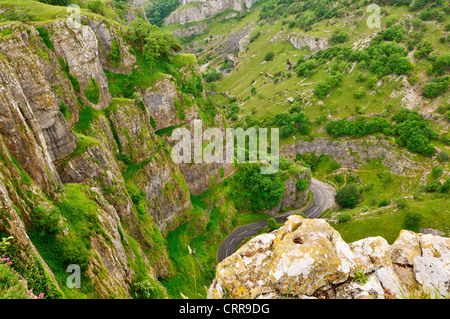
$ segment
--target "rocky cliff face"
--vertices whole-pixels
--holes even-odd
[[[393,146],[389,141],[376,139],[372,137],[365,141],[350,140],[334,141],[324,138],[317,138],[311,142],[303,142],[282,147],[281,156],[294,157],[297,153],[302,154],[306,154],[314,152],[319,155],[331,155],[337,162],[343,166],[351,168],[357,168],[361,165],[373,160],[380,158],[382,159],[382,164],[396,174],[407,174],[422,169],[421,164],[411,160],[402,153],[396,152]]]
[[[190,93],[180,93],[180,86],[198,76],[198,66],[191,59],[180,68],[182,75],[179,79],[162,76],[141,90],[142,99],[112,98],[105,70],[122,75],[132,73],[136,59],[121,37],[120,27],[98,19],[83,17],[83,25],[77,29],[70,29],[62,19],[40,25],[1,26],[12,29],[11,34],[0,39],[0,236],[14,236],[12,255],[17,268],[28,281],[29,288],[50,298],[62,297],[69,292],[65,286],[65,269],[69,263],[85,262],[83,277],[90,281],[89,297],[98,298],[116,297],[128,298],[134,285],[146,280],[152,281],[163,290],[156,278],[170,276],[173,271],[164,242],[164,235],[182,223],[192,207],[190,195],[202,192],[213,185],[211,176],[218,182],[232,171],[231,166],[176,165],[171,159],[171,148],[167,137],[157,135],[155,131],[183,124],[190,127],[193,120],[201,116],[197,104],[191,102],[188,108],[183,103],[196,100]],[[60,249],[66,242],[77,241],[87,249],[82,260],[75,254],[60,252],[55,258],[53,249]],[[92,212],[81,232],[70,214],[78,209],[79,214]],[[88,99],[86,93],[94,78],[98,88],[98,101]],[[50,237],[38,233],[35,227],[54,227]],[[118,50],[119,60],[113,61],[109,58],[112,50]],[[220,114],[215,117],[215,124],[224,123]],[[56,224],[50,224],[52,214]],[[58,244],[44,244],[50,240]]]
[[[358,299],[411,298],[422,295],[434,298],[448,298],[450,290],[450,239],[428,234],[417,234],[410,231],[402,231],[396,241],[391,246],[382,237],[372,237],[348,244],[341,238],[340,234],[324,220],[314,220],[304,219],[298,216],[292,216],[280,230],[254,238],[235,253],[218,265],[215,279],[208,291],[208,298],[301,298]]]
[[[165,22],[168,25],[174,23],[184,24],[192,22],[201,21],[214,16],[229,9],[237,11],[241,11],[246,8],[250,8],[259,0],[202,0],[198,1],[194,0],[181,0],[181,4],[182,6],[169,15]]]

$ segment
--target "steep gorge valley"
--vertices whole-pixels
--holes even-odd
[[[368,26],[375,11],[368,10],[370,1],[230,0],[207,1],[115,0],[0,0],[0,240],[0,298],[92,299],[277,298],[448,298],[450,287],[450,195],[449,142],[450,104],[448,90],[450,79],[450,5],[448,1],[378,0],[380,26]],[[174,163],[172,153],[177,141],[172,134],[178,127],[194,133],[199,119],[203,129],[216,128],[224,134],[229,128],[279,128],[281,162],[277,174],[260,175],[261,163]],[[259,222],[262,226],[247,234],[236,253],[218,263],[220,245],[238,229]],[[308,218],[312,211],[321,213],[319,218]],[[399,289],[396,279],[408,288]],[[245,149],[246,160],[252,151]]]

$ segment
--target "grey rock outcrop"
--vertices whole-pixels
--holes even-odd
[[[420,163],[414,162],[402,154],[395,153],[394,146],[389,141],[381,140],[372,137],[364,140],[342,140],[336,141],[323,138],[316,138],[311,142],[304,141],[289,145],[284,146],[281,151],[281,156],[294,157],[297,153],[302,154],[306,154],[315,152],[318,155],[331,155],[341,165],[350,168],[357,168],[362,164],[366,163],[371,160],[381,159],[384,166],[389,168],[393,173],[403,175],[415,170],[421,169]]]
[[[149,113],[155,121],[155,130],[159,130],[171,126],[175,126],[181,123],[175,107],[175,103],[180,103],[177,91],[174,82],[169,79],[171,78],[165,78],[157,82],[156,82],[154,86],[148,88],[143,95],[143,100],[147,108]]]
[[[178,225],[179,218],[191,208],[189,189],[178,166],[171,162],[169,144],[154,134],[146,108],[134,100],[121,99],[112,101],[104,68],[116,73],[130,73],[135,61],[120,36],[120,30],[104,21],[87,18],[87,23],[79,28],[70,29],[64,20],[56,20],[40,25],[49,32],[45,43],[36,26],[12,26],[13,34],[0,38],[0,211],[0,233],[14,236],[14,246],[17,250],[15,263],[31,270],[47,296],[57,298],[63,295],[52,271],[28,235],[29,228],[36,221],[35,212],[59,212],[57,205],[67,199],[67,184],[74,185],[96,211],[92,222],[101,224],[101,230],[90,237],[86,274],[95,288],[92,294],[98,297],[110,297],[129,298],[134,271],[129,266],[138,258],[146,264],[149,278],[156,281],[156,277],[171,275],[171,263],[165,248],[157,252],[149,231],[160,235]],[[71,127],[79,121],[82,106],[77,100],[93,108],[96,115],[90,119],[89,129],[75,135]],[[91,78],[96,78],[100,89],[99,104],[93,104],[85,99],[86,87]],[[130,186],[124,178],[123,172],[130,163],[142,167]],[[119,64],[112,64],[108,59],[114,39],[118,46],[121,58]],[[136,191],[144,203],[138,215],[131,191]],[[80,92],[76,92],[67,72],[79,80]],[[62,236],[77,237],[72,228],[64,227]],[[132,252],[127,234],[131,233],[138,246]],[[60,225],[68,225],[66,218],[61,218]]]
[[[181,6],[169,15],[165,21],[166,25],[174,23],[184,24],[192,22],[201,21],[214,16],[228,9],[231,9],[237,11],[241,11],[246,8],[250,8],[259,0],[202,0],[198,1],[194,0],[181,0]]]
[[[313,52],[320,50],[323,50],[329,47],[330,43],[328,38],[319,37],[315,37],[307,34],[302,34],[285,32],[281,32],[270,41],[272,42],[287,41],[291,43],[297,49],[307,48]]]
[[[108,88],[108,82],[101,63],[99,51],[99,43],[97,36],[92,28],[88,26],[82,25],[78,28],[69,28],[64,20],[58,20],[52,24],[53,34],[51,38],[54,43],[56,54],[66,60],[69,66],[71,72],[79,81],[81,92],[85,92],[89,82],[94,78],[98,83],[100,91],[99,104],[94,104],[83,98],[84,103],[98,109],[103,109],[109,106],[111,99],[111,95]]]
[[[390,246],[383,237],[371,237],[349,244],[342,239],[339,233],[324,220],[318,219],[304,219],[299,216],[291,216],[282,228],[270,234],[264,234],[254,238],[217,266],[216,277],[208,291],[208,298],[221,298],[226,297],[247,299],[252,298],[260,299],[295,298],[359,299],[412,298],[421,294],[434,298],[448,298],[450,291],[450,238],[420,234],[407,231],[402,231],[396,241]]]

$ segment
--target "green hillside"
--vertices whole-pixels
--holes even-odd
[[[449,234],[449,210],[443,203],[448,202],[449,168],[447,156],[450,150],[450,137],[448,131],[450,119],[449,76],[450,9],[448,1],[379,1],[381,28],[370,28],[367,23],[374,11],[368,11],[369,1],[280,1],[262,0],[250,9],[232,14],[227,12],[204,21],[182,25],[172,24],[166,28],[179,36],[185,50],[196,54],[210,93],[228,117],[231,127],[280,127],[283,146],[312,142],[322,138],[339,143],[357,143],[368,146],[363,150],[349,149],[358,167],[331,164],[337,159],[328,154],[297,154],[297,160],[305,164],[313,165],[315,177],[329,182],[338,190],[354,182],[362,195],[353,209],[338,207],[324,216],[336,222],[336,227],[343,230],[348,240],[381,235],[393,241],[399,230],[405,227],[406,213],[416,212],[424,216],[419,226],[435,228]],[[384,153],[364,161],[371,146],[379,143],[389,145],[388,153],[411,160],[414,168],[393,172],[383,161]],[[443,172],[433,177],[433,169]]]

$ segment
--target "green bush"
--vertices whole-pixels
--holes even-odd
[[[268,224],[267,228],[268,232],[271,232],[277,229],[278,229],[284,225],[285,224],[281,224],[277,223],[275,219],[274,218],[270,218],[267,223]]]
[[[443,184],[437,187],[437,191],[440,193],[448,193],[450,190],[450,178],[448,178]]]
[[[360,99],[364,97],[365,95],[365,89],[363,87],[359,87],[355,93],[354,92],[354,96],[356,99]]]
[[[74,131],[79,132],[77,133],[82,133],[90,130],[91,124],[94,119],[98,117],[101,111],[96,110],[93,108],[82,104],[82,106],[80,109],[78,122],[77,123],[74,127]]]
[[[31,294],[27,294],[27,287],[24,281],[19,280],[18,274],[10,267],[0,262],[0,295],[2,299],[31,299]]]
[[[36,29],[38,32],[44,43],[47,47],[53,51],[55,51],[54,45],[51,39],[50,39],[48,31],[43,27],[36,27]]]
[[[365,285],[367,283],[368,279],[367,275],[362,270],[360,271],[359,269],[355,269],[355,278],[354,276],[355,281],[361,283],[359,284]]]
[[[420,226],[421,222],[424,218],[421,214],[414,212],[408,212],[405,216],[404,225],[405,229],[417,232],[420,230]]]
[[[181,46],[173,35],[167,31],[162,30],[156,26],[148,23],[144,20],[140,18],[137,18],[130,23],[126,28],[124,33],[124,37],[129,43],[133,45],[135,49],[139,50],[148,65],[153,66],[162,59],[167,59],[172,52],[173,51],[177,52],[181,50]]]
[[[446,72],[445,71],[449,69],[450,65],[450,53],[448,52],[443,53],[443,54],[436,58],[437,59],[433,62],[432,67],[433,72],[437,74],[438,75],[442,75]]]
[[[78,93],[80,93],[80,85],[78,79],[70,73],[70,68],[67,61],[63,58],[58,58],[58,61],[60,65],[61,69],[66,76],[67,76],[71,83],[75,92]]]
[[[87,86],[85,95],[87,100],[94,104],[98,104],[99,103],[100,95],[100,90],[99,85],[97,81],[93,76]]]
[[[265,61],[273,61],[273,60],[275,56],[274,52],[271,51],[267,53],[265,57]]]
[[[60,111],[66,119],[66,120],[70,121],[71,117],[71,114],[68,108],[64,102],[61,102],[59,107]]]
[[[446,151],[442,151],[438,154],[438,158],[441,163],[446,163],[449,159],[449,155]]]
[[[432,174],[433,178],[437,179],[438,178],[443,174],[443,168],[439,166],[434,166],[432,169]]]
[[[32,222],[32,228],[39,233],[40,236],[55,235],[59,233],[62,229],[60,222],[61,220],[59,211],[55,210],[56,209],[50,210],[46,209],[42,207],[37,207],[33,209],[30,215]]]
[[[349,213],[344,213],[337,216],[338,223],[343,223],[350,222],[350,221],[352,217]]]
[[[337,184],[342,185],[344,182],[344,178],[340,175],[335,175],[334,177],[335,181]]]
[[[426,156],[433,156],[436,151],[434,147],[430,145],[430,140],[435,140],[438,136],[432,129],[430,123],[424,119],[416,112],[411,111],[407,109],[402,109],[391,119],[395,122],[393,123],[384,118],[375,117],[369,118],[360,117],[356,120],[350,121],[345,119],[328,122],[326,129],[329,134],[334,137],[347,136],[364,136],[376,133],[383,133],[387,135],[392,135],[397,137],[396,142],[401,146],[405,146],[409,151],[422,154]]]
[[[254,212],[271,209],[280,203],[285,189],[284,187],[285,181],[280,170],[275,174],[261,175],[261,164],[243,164],[240,169],[233,178],[235,187],[233,193],[237,195],[234,197],[236,205],[241,209],[247,209]]]
[[[331,121],[327,123],[326,129],[328,133],[334,137],[347,136],[365,136],[371,134],[384,132],[385,129],[391,126],[391,123],[387,119],[378,117],[366,118],[361,117],[353,121],[349,121],[345,119],[335,121]]]
[[[323,99],[324,98],[332,91],[333,87],[325,81],[320,81],[315,85],[314,89],[314,93],[319,99]]]
[[[65,6],[69,5],[72,1],[73,0],[37,0],[43,3],[51,4],[52,5]]]
[[[314,69],[317,67],[315,59],[311,59],[307,61],[304,61],[304,59],[299,59],[298,64],[297,62],[297,67],[296,71],[298,76],[300,77],[305,76],[303,77],[307,77],[313,74],[314,73]]]
[[[77,78],[71,74],[69,74],[69,79],[72,85],[74,90],[76,93],[80,93],[81,91],[79,82]]]
[[[110,53],[108,55],[107,60],[111,62],[115,66],[117,67],[120,63],[121,62],[121,58],[120,49],[116,39],[114,38],[112,38],[111,49]]]
[[[105,10],[103,2],[100,0],[93,0],[88,3],[87,8],[93,12],[101,15],[105,15]]]
[[[361,195],[356,184],[350,184],[345,186],[337,192],[336,197],[335,196],[336,201],[341,207],[346,208],[353,208],[356,206],[357,202],[361,197]]]
[[[347,32],[335,31],[331,37],[330,40],[331,43],[334,44],[344,43],[347,39],[348,38],[348,34]]]
[[[314,152],[303,155],[298,153],[296,155],[296,163],[297,161],[310,168],[311,171],[314,172],[316,171],[317,165],[320,159],[321,158],[315,154],[317,153]]]
[[[307,190],[309,186],[309,182],[308,179],[303,179],[299,180],[296,184],[296,188],[300,191],[305,191]]]
[[[378,206],[379,208],[389,206],[391,202],[388,200],[383,200],[379,202]]]
[[[422,95],[425,97],[429,98],[433,98],[443,94],[447,91],[449,82],[450,82],[450,76],[444,76],[446,77],[437,78],[433,79],[423,87]]]
[[[220,80],[223,76],[224,75],[220,72],[216,72],[218,71],[214,70],[209,73],[205,74],[203,74],[203,77],[207,83],[215,82]]]

